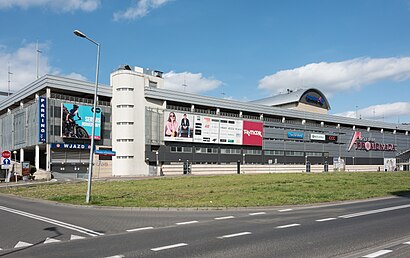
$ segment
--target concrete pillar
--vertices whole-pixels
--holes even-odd
[[[23,162],[24,160],[24,150],[22,147],[20,150],[20,162]]]
[[[40,168],[40,147],[41,146],[37,145],[35,147],[35,166],[37,170],[37,172]]]
[[[51,165],[50,167],[51,159],[51,146],[52,145],[48,144],[46,146],[46,171],[49,172],[51,171]]]

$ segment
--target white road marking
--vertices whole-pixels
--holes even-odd
[[[373,210],[356,213],[339,216],[341,218],[352,218],[362,216],[379,213],[390,211],[407,208],[410,208],[410,204],[406,205],[404,205],[391,207],[387,208]]]
[[[267,213],[265,212],[257,212],[255,213],[249,213],[250,216],[261,215],[263,215]]]
[[[280,229],[293,227],[300,226],[300,224],[287,224],[289,225],[278,226],[275,228]]]
[[[185,221],[187,222],[181,222],[175,224],[177,225],[184,225],[198,223],[198,221]]]
[[[12,213],[27,217],[33,219],[41,221],[55,225],[86,234],[92,236],[100,236],[105,234],[101,233],[85,228],[74,225],[60,221],[45,217],[33,214],[26,212],[13,209],[2,206],[0,206],[0,210],[3,210]]]
[[[292,209],[284,209],[280,210],[277,211],[281,212],[286,212],[294,210]]]
[[[70,240],[76,240],[83,239],[86,237],[75,235],[71,235]]]
[[[145,227],[141,228],[138,228],[125,230],[128,232],[141,231],[146,230],[153,229],[153,227]]]
[[[406,242],[402,244],[410,245],[410,242]]]
[[[169,249],[181,247],[189,245],[185,243],[179,243],[177,244],[165,246],[154,248],[150,249],[153,251],[159,251]]]
[[[106,258],[123,258],[126,256],[122,255],[113,255],[115,256],[105,257]]]
[[[328,221],[335,220],[338,218],[324,218],[326,219],[321,219],[315,221],[317,222],[323,222]]]
[[[0,248],[0,251],[4,249]]]
[[[56,239],[48,237],[47,237],[45,241],[44,240],[44,244],[50,243],[61,242],[61,240]]]
[[[223,217],[213,218],[216,220],[222,220],[236,218],[233,216],[227,216]]]
[[[20,241],[13,247],[16,248],[25,247],[32,246],[33,244],[21,241]]]
[[[384,255],[388,253],[392,252],[392,250],[380,250],[380,251],[369,254],[365,256],[362,257],[367,258],[373,258],[378,257],[382,255]]]
[[[229,238],[241,236],[246,235],[253,234],[250,232],[240,232],[242,233],[238,233],[227,235],[222,236],[220,237],[216,237],[219,239]]]

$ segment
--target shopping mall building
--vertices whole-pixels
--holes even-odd
[[[245,167],[254,166],[255,170],[268,172],[260,168],[276,166],[289,171],[293,168],[304,170],[307,163],[324,170],[327,165],[329,170],[349,167],[355,170],[408,170],[410,143],[410,125],[389,123],[329,115],[330,105],[325,95],[315,88],[293,91],[256,101],[244,102],[197,95],[165,89],[162,72],[125,65],[111,74],[110,85],[100,85],[98,91],[98,107],[96,111],[95,143],[99,153],[111,155],[95,155],[93,177],[157,175],[160,167],[171,171],[176,168],[180,174],[183,162],[189,162],[193,173],[206,168],[214,173],[237,167],[238,163]],[[39,170],[67,176],[85,177],[88,168],[93,109],[94,83],[49,75],[45,75],[10,96],[0,103],[0,149],[14,152],[12,160],[28,161]]]

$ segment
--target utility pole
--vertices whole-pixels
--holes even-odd
[[[8,91],[7,96],[10,96],[10,90],[11,80],[10,75],[14,73],[11,73],[10,70],[10,65],[8,62]]]

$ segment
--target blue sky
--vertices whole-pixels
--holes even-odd
[[[0,0],[0,22],[2,29],[0,40],[0,90],[7,91],[9,65],[12,91],[18,90],[36,78],[36,41],[40,49],[40,75],[47,73],[94,81],[96,47],[88,41],[74,36],[73,30],[78,29],[101,44],[101,59],[100,82],[109,85],[109,74],[123,63],[160,70],[165,73],[166,88],[244,101],[259,99],[293,89],[314,87],[324,92],[328,98],[332,108],[330,113],[354,117],[357,113],[359,117],[394,122],[410,122],[410,32],[410,0],[346,0],[340,1],[312,0],[308,1],[284,0],[280,1],[256,0],[124,0],[120,1],[104,0]]]

